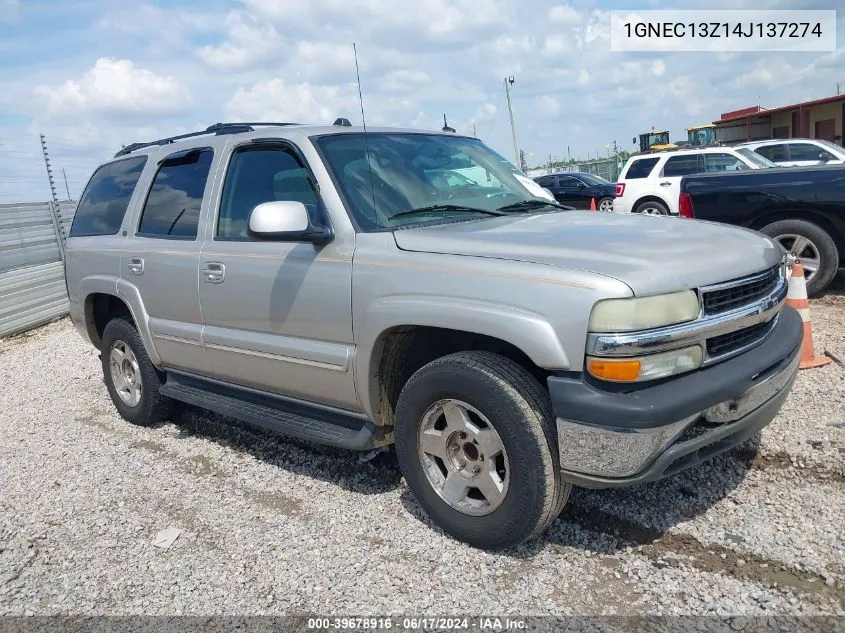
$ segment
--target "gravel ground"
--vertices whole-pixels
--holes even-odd
[[[505,553],[485,553],[453,541],[428,522],[391,464],[359,463],[355,454],[291,442],[259,432],[235,430],[227,420],[189,409],[172,422],[148,429],[134,427],[118,417],[103,384],[97,354],[64,320],[0,343],[0,614],[344,614],[349,615],[490,613],[581,615],[634,614],[845,615],[845,387],[845,366],[837,363],[802,373],[780,416],[756,440],[705,465],[665,481],[618,491],[575,490],[564,512],[543,538]],[[842,275],[832,293],[811,305],[817,347],[845,361],[845,279]],[[168,550],[152,545],[159,531],[172,527],[182,531]]]

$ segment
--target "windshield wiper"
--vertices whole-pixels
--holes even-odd
[[[501,216],[506,214],[499,210],[489,210],[459,205],[447,204],[437,204],[429,206],[403,211],[389,216],[387,219],[392,220],[397,218],[420,214],[443,212],[446,213],[477,213],[495,216]]]
[[[499,207],[497,210],[502,212],[515,211],[538,209],[542,207],[552,207],[565,210],[574,210],[574,207],[563,205],[556,202],[546,200],[532,199],[509,204]]]

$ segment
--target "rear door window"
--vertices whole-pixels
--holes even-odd
[[[676,177],[694,174],[699,172],[699,157],[697,153],[692,155],[685,155],[673,156],[668,159],[663,169],[663,177]]]
[[[625,180],[640,179],[647,178],[660,159],[655,157],[634,160],[630,165],[625,176]]]
[[[137,234],[142,237],[177,239],[195,239],[203,196],[214,152],[209,148],[200,148],[177,153],[163,160],[161,166],[154,179],[143,210]]]
[[[147,161],[147,156],[138,156],[104,164],[94,172],[79,202],[69,233],[69,237],[76,237],[106,235],[116,235],[120,229],[132,195]]]

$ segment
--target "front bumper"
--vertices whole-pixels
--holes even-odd
[[[797,374],[803,326],[799,312],[784,306],[776,325],[763,342],[751,350],[724,362],[647,387],[628,392],[604,391],[580,379],[552,376],[548,381],[557,427],[561,467],[565,479],[583,487],[598,488],[618,487],[657,480],[694,466],[734,447],[770,423],[778,413],[790,390]]]

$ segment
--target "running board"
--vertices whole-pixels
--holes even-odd
[[[159,391],[164,396],[218,413],[270,431],[321,444],[353,450],[369,450],[383,443],[385,429],[376,425],[370,420],[285,399],[270,394],[244,389],[215,381],[168,372],[166,382],[160,386]]]

